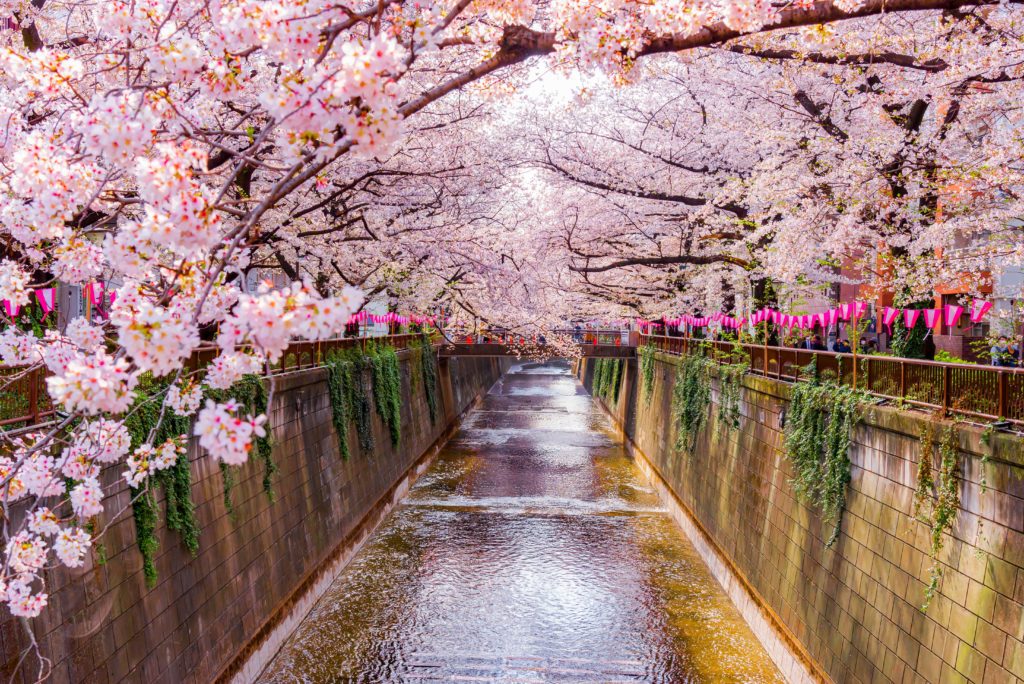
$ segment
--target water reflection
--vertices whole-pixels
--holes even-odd
[[[609,424],[563,364],[524,364],[510,371],[467,422],[405,501],[383,525],[308,616],[262,677],[265,682],[759,682],[782,681],[777,671],[610,431]]]

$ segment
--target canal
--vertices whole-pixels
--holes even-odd
[[[524,363],[512,368],[473,412],[404,501],[379,528],[293,634],[259,680],[273,682],[778,682],[781,676],[623,448],[606,417],[572,375],[567,363]]]

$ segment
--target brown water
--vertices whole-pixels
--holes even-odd
[[[609,422],[563,364],[524,364],[512,369],[470,416],[437,460],[308,615],[260,679],[269,682],[778,682],[781,676],[611,431]]]

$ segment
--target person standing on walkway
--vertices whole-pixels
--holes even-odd
[[[1009,349],[1006,337],[1000,337],[996,343],[990,348],[991,360],[991,365],[996,366],[1000,366],[1007,365],[1007,358],[1009,354]]]

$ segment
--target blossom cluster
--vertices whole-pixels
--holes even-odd
[[[266,431],[263,426],[267,419],[265,415],[254,417],[241,415],[241,406],[233,400],[220,404],[208,399],[206,405],[199,413],[195,427],[195,433],[199,438],[199,444],[214,457],[229,465],[240,465],[246,462],[257,438],[266,437]]]
[[[202,398],[203,393],[202,388],[198,383],[187,381],[184,384],[180,383],[175,383],[168,389],[166,399],[166,404],[179,416],[185,417],[193,415],[199,408]]]
[[[80,567],[92,541],[91,536],[83,527],[84,521],[101,511],[102,491],[98,481],[99,469],[93,459],[102,452],[120,448],[110,444],[110,440],[120,440],[122,436],[112,423],[102,419],[79,428],[77,441],[58,457],[48,454],[45,434],[29,433],[13,440],[11,455],[0,457],[0,479],[4,480],[3,494],[9,503],[34,496],[34,505],[28,510],[25,525],[8,539],[5,549],[5,572],[0,577],[0,595],[14,616],[35,617],[48,603],[43,573],[50,551],[67,567]],[[69,520],[60,518],[55,507],[67,493],[75,517]]]
[[[145,444],[136,449],[129,457],[126,464],[128,468],[123,474],[124,478],[131,487],[137,488],[151,475],[157,472],[174,466],[181,454],[185,453],[183,442],[185,436],[166,440],[163,444],[156,446]]]
[[[154,376],[162,376],[177,370],[200,343],[199,330],[176,309],[157,305],[148,300],[142,299],[133,307],[126,305],[119,306],[114,319],[118,329],[118,339],[128,356],[140,370],[152,372]]]
[[[46,380],[49,392],[54,401],[71,411],[80,411],[90,416],[103,412],[110,413],[121,413],[130,406],[134,398],[133,390],[137,383],[137,378],[124,358],[113,358],[102,350],[90,355],[75,353],[57,375],[50,376]]]
[[[229,350],[240,344],[249,342],[272,362],[277,361],[291,340],[296,338],[313,340],[330,338],[343,330],[348,319],[361,302],[361,293],[347,286],[339,297],[321,297],[314,289],[297,282],[286,288],[272,289],[265,283],[260,285],[256,294],[242,294],[233,312],[222,324],[218,341],[222,348]]]

